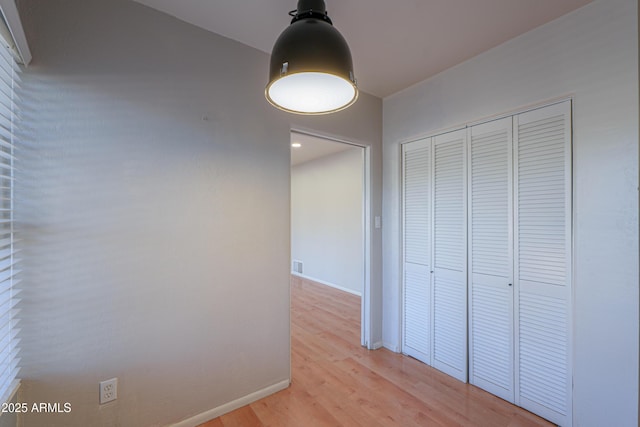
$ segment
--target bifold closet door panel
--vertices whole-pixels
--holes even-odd
[[[403,248],[404,254],[403,275],[403,352],[430,365],[431,343],[431,244],[431,139],[403,144]]]
[[[515,117],[514,148],[515,166],[515,229],[516,335],[516,403],[560,425],[571,425],[571,324],[570,320],[571,286],[571,106],[569,101],[521,114]]]
[[[433,171],[433,252],[434,256],[433,295],[433,343],[432,366],[465,382],[467,381],[467,277],[466,185],[466,142],[467,130],[465,129],[433,137]]]
[[[512,117],[471,127],[469,134],[468,176],[469,230],[469,370],[470,382],[510,402],[514,402],[514,386],[513,243],[512,156]]]

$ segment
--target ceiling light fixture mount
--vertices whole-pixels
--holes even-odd
[[[342,110],[353,104],[358,99],[358,92],[350,50],[344,38],[333,25],[327,13],[324,0],[298,0],[297,9],[289,13],[293,18],[290,26],[285,29],[279,37],[273,47],[270,64],[269,82],[265,90],[266,99],[276,107],[292,113],[303,114],[326,114]]]

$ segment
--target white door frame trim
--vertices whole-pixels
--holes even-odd
[[[364,239],[363,243],[364,267],[364,280],[362,292],[361,307],[361,345],[371,350],[379,347],[372,336],[371,302],[372,298],[371,291],[371,277],[372,273],[371,269],[372,235],[373,231],[372,224],[372,184],[371,161],[371,146],[363,142],[358,142],[345,138],[328,135],[314,131],[292,127],[289,133],[295,133],[324,139],[335,142],[346,144],[364,149],[363,204],[363,215]]]

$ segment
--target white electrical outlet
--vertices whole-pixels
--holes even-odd
[[[99,396],[100,404],[104,404],[112,401],[117,399],[117,378],[111,378],[113,379],[106,380],[99,383]]]

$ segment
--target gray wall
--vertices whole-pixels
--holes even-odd
[[[18,426],[18,414],[15,412],[8,412],[0,414],[0,427],[14,427]],[[18,398],[18,394],[15,394],[9,402],[13,404],[17,404],[19,402]]]
[[[400,142],[557,97],[571,95],[574,99],[573,177],[574,181],[573,319],[574,424],[584,426],[637,426],[638,414],[638,337],[639,333],[638,216],[638,39],[637,2],[633,0],[598,0],[574,12],[508,42],[384,100],[384,190],[386,227],[384,233],[384,344],[397,351],[400,338]]]
[[[23,124],[16,192],[16,223],[23,239],[22,367],[21,402],[71,402],[71,414],[28,414],[23,421],[29,426],[163,425],[193,416],[289,378],[289,262],[290,248],[289,199],[290,191],[289,132],[292,125],[368,142],[379,163],[381,134],[381,100],[364,94],[353,108],[333,117],[296,119],[269,106],[263,96],[269,56],[127,0],[21,0],[19,5],[34,59],[22,78]],[[98,403],[98,381],[119,377],[118,401],[101,407]],[[381,169],[378,162],[374,174],[375,198],[380,201]]]
[[[303,261],[303,276],[361,295],[364,281],[363,244],[363,161],[364,149],[353,147],[346,150],[291,167],[291,259]]]

